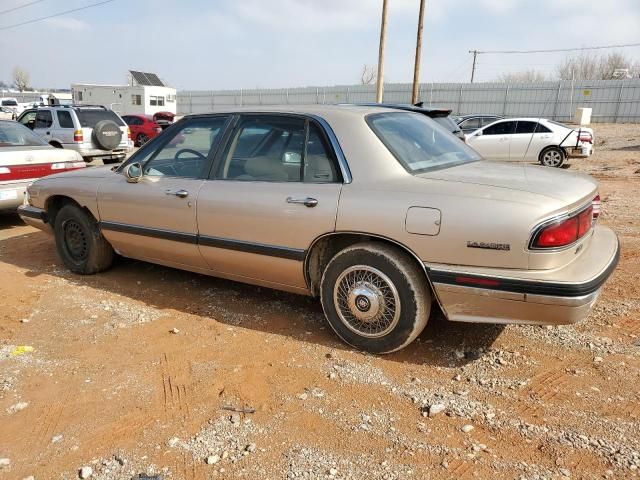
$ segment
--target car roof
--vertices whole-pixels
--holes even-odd
[[[385,108],[390,108],[408,111],[411,111],[424,114],[439,114],[443,116],[447,116],[451,114],[452,110],[444,108],[430,108],[416,105],[399,103],[364,103],[355,105],[362,106],[375,106]]]
[[[292,114],[318,116],[327,120],[351,117],[364,117],[367,115],[375,113],[389,113],[389,107],[361,105],[272,105],[270,106],[236,107],[222,108],[213,112],[187,115],[183,118],[193,118],[217,114],[242,113],[259,113]]]

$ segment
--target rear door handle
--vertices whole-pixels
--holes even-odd
[[[186,198],[189,194],[189,192],[183,189],[179,189],[181,190],[166,190],[165,193],[167,195],[172,195],[176,196],[180,198]]]
[[[288,202],[286,203],[298,204],[302,204],[308,207],[314,207],[318,204],[318,200],[314,198],[309,197],[303,198],[299,198],[287,197],[286,201]]]

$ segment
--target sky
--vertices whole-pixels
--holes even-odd
[[[91,4],[98,0],[41,0],[32,5],[0,15],[0,80],[11,81],[13,68],[18,65],[30,73],[32,87],[69,88],[71,83],[125,84],[129,69],[156,72],[165,82],[179,89],[205,90],[345,85],[358,83],[363,65],[377,63],[382,0],[117,0],[89,9],[9,29],[5,27]],[[472,58],[468,50],[540,49],[580,47],[640,42],[640,0],[427,0],[421,67],[421,82],[457,82],[469,80]],[[385,82],[412,82],[419,0],[389,0],[385,71]],[[502,73],[535,69],[552,76],[563,54],[497,55],[485,54],[478,57],[476,81],[493,81]],[[0,12],[30,3],[34,0],[0,0]],[[640,47],[619,50],[640,61]]]

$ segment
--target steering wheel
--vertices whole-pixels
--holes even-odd
[[[206,160],[206,156],[204,155],[200,152],[193,149],[185,148],[176,152],[175,156],[174,157],[175,160],[178,160],[181,154],[186,153],[190,153],[201,159]]]

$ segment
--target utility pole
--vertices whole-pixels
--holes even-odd
[[[473,54],[473,62],[471,74],[471,78],[470,82],[473,83],[474,81],[476,66],[476,62],[477,56],[480,52],[477,50],[471,50],[468,52]]]
[[[377,71],[376,94],[376,102],[381,103],[383,99],[384,81],[384,53],[386,37],[387,15],[387,0],[383,0],[382,16],[381,23],[380,38]]]
[[[415,58],[414,70],[413,87],[411,104],[416,104],[418,101],[419,81],[421,57],[423,24],[425,4],[425,0],[420,0],[419,16],[418,23]]]

